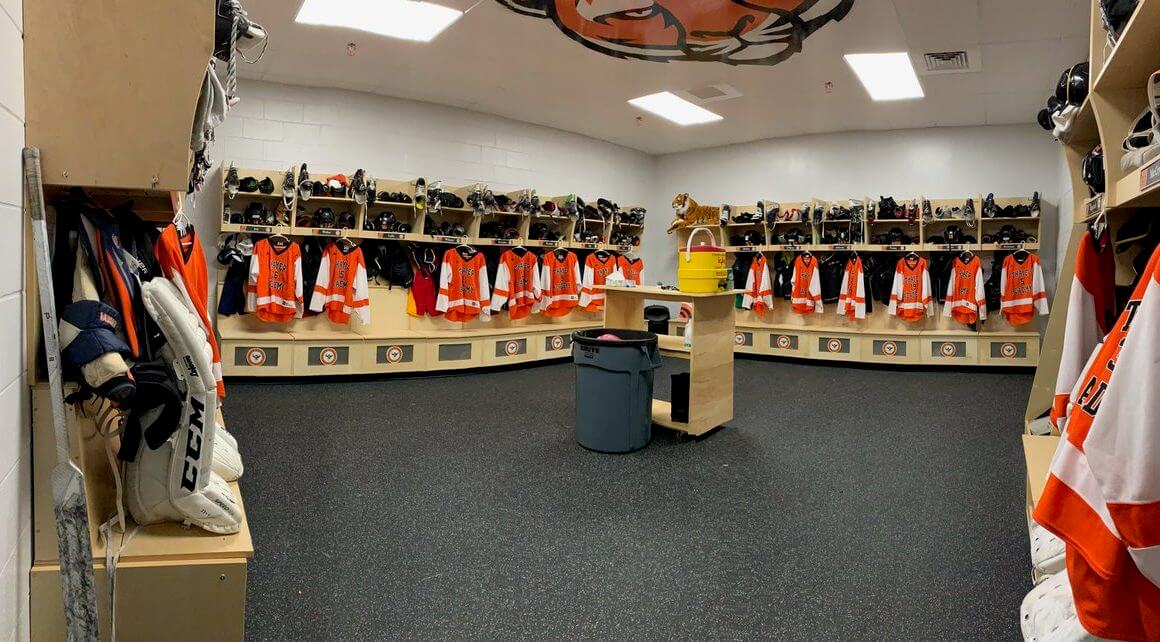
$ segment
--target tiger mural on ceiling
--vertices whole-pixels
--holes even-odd
[[[852,8],[854,0],[496,0],[501,4],[524,15],[551,19],[562,32],[591,49],[611,56],[662,62],[677,61],[713,61],[736,65],[775,65],[801,51],[804,40],[826,24],[843,19]]]

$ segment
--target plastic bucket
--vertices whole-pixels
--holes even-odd
[[[723,291],[727,288],[728,272],[726,254],[723,248],[710,244],[693,245],[694,237],[703,232],[712,237],[712,233],[707,227],[697,227],[689,236],[684,252],[680,253],[678,264],[678,289],[683,292],[694,293],[710,293]]]

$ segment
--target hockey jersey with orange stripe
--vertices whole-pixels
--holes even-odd
[[[818,272],[818,261],[811,255],[799,254],[794,260],[791,284],[791,306],[794,312],[805,315],[823,312],[823,307],[821,296],[820,276]]]
[[[851,320],[866,318],[868,300],[863,265],[860,257],[854,256],[847,261],[843,275],[837,308],[837,314],[844,315]]]
[[[1056,450],[1048,479],[1032,518],[1066,542],[1067,573],[1076,613],[1083,628],[1093,635],[1114,640],[1160,640],[1160,512],[1160,396],[1154,392],[1160,374],[1160,258],[1160,252],[1155,251],[1125,307],[1101,345],[1093,353],[1076,385],[1065,431]]]
[[[485,258],[482,253],[472,250],[468,258],[463,257],[458,248],[451,248],[445,252],[440,273],[440,283],[438,296],[436,302],[436,311],[445,313],[445,318],[451,321],[466,322],[478,317],[483,321],[490,320],[490,289]]]
[[[1055,395],[1050,416],[1051,423],[1062,431],[1066,422],[1070,396],[1089,357],[1109,330],[1115,318],[1115,265],[1109,235],[1105,233],[1097,239],[1088,230],[1080,240],[1067,308],[1061,357],[1055,387]]]
[[[964,263],[959,256],[953,260],[945,294],[944,317],[951,317],[966,326],[987,318],[986,299],[980,258],[973,256]]]
[[[304,310],[303,297],[303,284],[300,246],[292,241],[280,248],[274,246],[269,239],[263,239],[254,244],[247,287],[247,311],[255,312],[259,319],[270,322],[287,322],[295,318],[301,318]]]
[[[536,309],[541,298],[541,277],[536,256],[526,249],[508,249],[500,256],[495,284],[491,299],[491,311],[498,312],[507,304],[510,319],[525,318]]]
[[[748,272],[742,304],[743,309],[752,309],[760,318],[773,307],[772,284],[766,258],[758,253],[751,264]]]
[[[605,258],[601,259],[599,255],[601,251],[591,253],[586,257],[579,303],[581,308],[590,312],[597,312],[603,310],[605,299],[605,294],[603,288],[607,276],[617,269],[617,258],[610,253],[605,252]]]
[[[1035,254],[1027,253],[1022,261],[1015,258],[1019,251],[1004,258],[1001,275],[1001,312],[1012,325],[1024,325],[1032,320],[1036,311],[1043,315],[1049,314],[1042,271],[1039,259]]]
[[[176,225],[171,224],[164,229],[154,246],[154,253],[159,265],[167,278],[175,284],[187,303],[198,315],[212,351],[213,374],[215,375],[218,396],[224,398],[225,388],[222,379],[221,358],[218,343],[208,316],[208,275],[205,257],[195,230],[190,226],[186,235],[182,236],[178,231]]]
[[[554,317],[564,316],[577,306],[580,296],[581,277],[578,260],[575,254],[569,251],[565,252],[561,258],[558,250],[547,253],[542,257],[541,282],[542,291],[540,309],[545,316]]]
[[[352,312],[364,326],[370,323],[369,293],[367,272],[361,248],[351,245],[349,252],[343,252],[338,243],[330,243],[323,253],[314,290],[309,307],[311,311],[320,312],[326,310],[328,317],[333,324],[349,324]]]
[[[918,322],[926,315],[934,315],[934,309],[931,280],[926,260],[918,255],[900,258],[896,266],[888,313],[909,322]]]
[[[639,286],[642,282],[643,260],[639,258],[630,260],[627,256],[621,255],[617,260],[618,267],[625,277],[626,281]]]

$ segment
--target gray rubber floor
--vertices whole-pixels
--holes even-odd
[[[241,445],[247,469],[242,484],[257,551],[249,574],[247,638],[252,640],[547,639],[1018,640],[1018,606],[1030,585],[1024,510],[1024,477],[1019,434],[1030,374],[1002,372],[900,371],[743,359],[736,364],[735,420],[705,440],[689,442],[660,431],[647,449],[614,457],[585,451],[571,440],[574,375],[571,363],[439,378],[287,383],[231,383],[224,413]],[[658,396],[667,395],[667,365],[658,378]]]

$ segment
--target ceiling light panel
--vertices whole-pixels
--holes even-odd
[[[887,101],[922,98],[924,94],[909,56],[906,52],[862,54],[846,54],[844,57],[874,101]]]
[[[628,103],[683,126],[719,121],[724,117],[681,98],[670,92],[666,91],[631,99]]]
[[[296,23],[355,29],[389,37],[425,42],[429,42],[463,15],[462,11],[429,2],[410,0],[304,0],[295,19]]]

